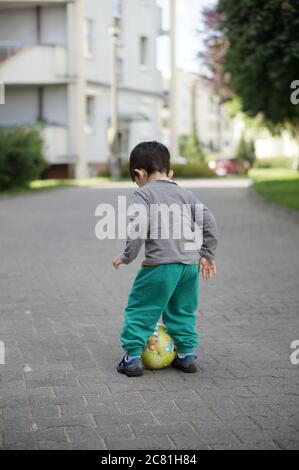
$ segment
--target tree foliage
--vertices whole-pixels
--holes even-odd
[[[250,116],[262,115],[266,122],[276,125],[285,125],[290,124],[294,127],[298,126],[299,120],[299,106],[293,105],[290,99],[291,91],[291,83],[299,77],[299,0],[220,0],[214,12],[218,19],[218,24],[214,23],[214,36],[218,35],[225,47],[221,60],[215,59],[214,67],[234,94],[240,97],[243,111]],[[212,51],[211,47],[206,52],[208,59],[212,60]]]
[[[179,140],[180,154],[185,157],[188,162],[204,162],[204,156],[203,146],[199,139],[195,130],[194,129],[190,135],[182,135]]]
[[[247,162],[251,168],[252,164],[253,165],[256,158],[255,150],[255,146],[253,141],[252,139],[246,140],[244,135],[242,135],[236,151],[236,156],[240,161]]]
[[[215,92],[220,99],[221,103],[223,103],[232,98],[232,92],[229,86],[229,75],[224,72],[224,61],[228,46],[228,42],[221,29],[223,21],[222,15],[214,8],[205,8],[203,12],[204,26],[204,50],[198,54],[198,57],[203,60],[207,72],[205,75],[207,85]]]

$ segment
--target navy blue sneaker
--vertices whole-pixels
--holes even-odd
[[[125,374],[130,377],[142,376],[143,374],[143,370],[141,358],[140,356],[133,357],[132,359],[128,360],[127,359],[127,355],[125,355],[122,360],[118,365],[116,370],[120,373]]]
[[[177,368],[186,373],[194,373],[198,371],[197,367],[195,363],[195,361],[197,357],[193,354],[194,353],[186,355],[184,358],[180,358],[177,354],[171,365],[176,368]]]

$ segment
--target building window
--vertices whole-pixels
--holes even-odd
[[[148,64],[148,38],[145,36],[141,36],[140,39],[140,47],[140,64],[141,66],[146,67]]]
[[[116,17],[121,18],[123,13],[123,1],[121,0],[114,0],[113,5],[113,16]]]
[[[86,99],[86,130],[87,132],[91,132],[94,130],[95,126],[95,97],[93,96],[87,96]]]
[[[84,26],[84,53],[85,57],[92,57],[93,55],[93,20],[89,19],[85,19]]]

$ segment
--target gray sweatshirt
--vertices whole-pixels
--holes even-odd
[[[119,255],[123,264],[129,264],[136,258],[144,242],[145,244],[145,257],[143,264],[166,264],[173,263],[196,264],[202,256],[211,260],[215,258],[215,252],[217,245],[218,231],[215,219],[212,213],[189,191],[180,186],[174,181],[170,179],[153,180],[133,193],[133,204],[131,213],[129,217],[130,227],[126,245],[123,253]],[[198,227],[197,238],[194,232],[196,225]]]

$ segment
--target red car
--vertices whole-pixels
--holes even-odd
[[[249,168],[249,165],[235,158],[228,158],[222,157],[224,158],[217,158],[209,162],[208,167],[213,170],[216,175],[220,176],[224,176],[230,174],[246,174]]]

